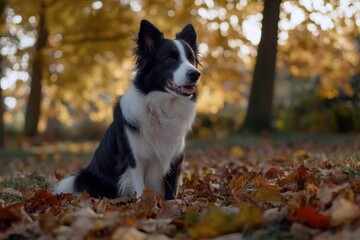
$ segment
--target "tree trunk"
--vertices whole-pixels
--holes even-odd
[[[3,101],[2,90],[1,85],[0,86],[0,149],[4,148],[5,146],[5,134],[4,117],[4,105]],[[1,58],[0,66],[2,63],[2,56]],[[1,79],[0,80],[0,84],[1,84]]]
[[[262,33],[258,49],[258,53],[255,66],[247,113],[242,130],[257,133],[266,130],[271,130],[272,113],[272,109],[274,90],[274,86],[276,62],[278,31],[278,25],[281,0],[264,0],[264,6],[262,24]]]
[[[4,68],[3,57],[0,53],[0,149],[5,147],[5,132],[4,119],[4,115],[5,109],[4,102],[1,85],[1,77],[2,79]],[[6,1],[4,0],[0,0],[0,24],[5,24],[5,13]]]
[[[37,42],[35,46],[35,51],[32,63],[32,68],[31,85],[30,83],[31,91],[29,97],[27,108],[25,116],[25,121],[24,132],[26,136],[31,137],[37,134],[41,110],[42,88],[42,81],[43,73],[42,69],[43,65],[42,56],[42,51],[46,44],[48,33],[46,29],[46,23],[45,14],[46,6],[43,0],[40,7],[39,18],[38,33],[38,37]]]

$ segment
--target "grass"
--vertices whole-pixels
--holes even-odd
[[[5,181],[0,182],[0,187],[3,188],[11,188],[18,189],[22,187],[35,187],[46,188],[47,186],[47,184],[44,178],[39,176],[28,175],[26,176],[16,177],[16,178],[8,180],[3,180]]]
[[[345,160],[340,161],[339,165],[340,165],[341,170],[347,173],[348,173],[349,176],[354,178],[355,177],[359,177],[360,175],[360,154],[354,153],[350,153],[352,154],[348,154],[345,158]]]
[[[2,199],[6,201],[7,202],[11,202],[22,201],[23,199],[22,195],[21,194],[21,190],[26,188],[27,189],[39,188],[46,189],[48,185],[46,179],[42,177],[35,175],[25,175],[23,176],[7,179],[2,180],[4,181],[0,181],[0,199]],[[5,191],[6,188],[9,191]]]

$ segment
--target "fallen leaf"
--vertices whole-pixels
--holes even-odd
[[[310,169],[306,168],[304,165],[300,165],[296,170],[292,172],[287,176],[285,177],[284,181],[284,185],[283,187],[293,191],[299,191],[304,189],[305,187],[305,183],[310,182],[313,178],[311,175]]]
[[[320,232],[320,230],[318,229],[311,228],[299,223],[296,223],[296,222],[292,224],[290,228],[290,233],[296,238],[294,239],[309,240],[313,239],[314,236]]]
[[[245,154],[245,152],[243,148],[239,146],[235,146],[233,147],[232,147],[230,151],[232,155],[234,155],[240,158],[242,158]]]
[[[339,225],[350,221],[359,217],[360,217],[360,209],[359,205],[352,202],[344,198],[340,198],[335,200],[332,206],[329,211],[330,211],[330,215],[332,223],[335,225]]]
[[[111,236],[111,240],[165,240],[170,239],[164,235],[157,234],[155,235],[148,235],[139,231],[138,230],[134,228],[124,227],[120,227],[116,229]]]
[[[344,228],[346,229],[341,229],[340,231],[335,233],[332,231],[327,231],[315,236],[314,240],[356,240],[360,239],[360,228],[354,229],[348,228]]]
[[[296,208],[294,216],[294,220],[302,223],[308,226],[313,228],[322,229],[326,230],[331,228],[331,224],[329,218],[319,213],[315,207],[311,206],[303,206],[303,207]]]
[[[195,223],[187,228],[188,232],[191,237],[196,239],[201,238],[207,238],[214,237],[229,233],[238,231],[242,231],[248,233],[253,231],[261,226],[264,222],[262,215],[259,209],[253,206],[248,206],[244,204],[240,209],[240,210],[237,214],[233,211],[227,211],[211,206],[202,213],[199,217],[193,216],[191,221]]]
[[[303,149],[302,149],[295,151],[293,154],[294,157],[296,158],[303,159],[301,160],[306,159],[310,157],[310,153],[307,151]]]
[[[17,221],[18,221],[21,219],[21,215],[23,210],[23,203],[17,202],[19,203],[15,203],[8,205],[0,205],[0,220]]]
[[[271,168],[267,170],[265,174],[265,178],[277,178],[283,176],[283,172],[281,172],[278,168],[272,167]]]
[[[286,208],[272,208],[265,210],[263,213],[263,215],[265,222],[270,223],[277,223],[286,218],[288,212]]]
[[[212,238],[209,240],[242,240],[243,238],[243,234],[241,233],[233,233],[229,234],[223,235],[219,237]]]
[[[147,233],[156,233],[173,230],[176,228],[173,224],[172,228],[170,224],[173,220],[168,218],[166,219],[141,219],[138,221],[137,222],[138,229],[143,231]]]
[[[329,184],[325,184],[320,188],[318,193],[317,195],[319,199],[320,205],[321,203],[322,208],[324,208],[331,203],[339,192],[349,187],[350,185],[347,183],[346,183],[339,185]]]
[[[253,199],[256,202],[281,202],[282,198],[281,194],[280,194],[279,190],[276,189],[272,187],[262,187],[257,190]]]

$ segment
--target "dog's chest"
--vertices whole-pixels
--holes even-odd
[[[187,133],[190,129],[195,117],[195,104],[189,101],[180,100],[175,98],[163,97],[161,94],[155,95],[150,94],[144,101],[141,108],[138,108],[136,113],[136,120],[139,124],[139,130],[137,133],[127,128],[127,133],[136,161],[151,162],[152,165],[159,165],[159,170],[161,169],[164,173],[168,170],[172,160],[183,151],[185,144],[185,138]]]

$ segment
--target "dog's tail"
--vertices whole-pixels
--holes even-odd
[[[68,177],[67,177],[61,180],[56,187],[54,191],[55,194],[64,193],[74,193],[76,192],[75,185],[75,181],[77,177],[77,175],[73,175]]]

